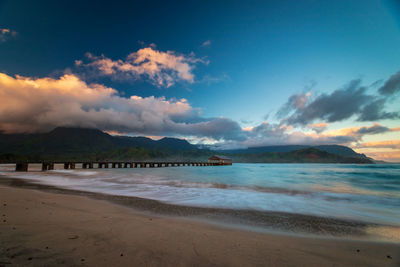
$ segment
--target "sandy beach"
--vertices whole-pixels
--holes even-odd
[[[26,188],[19,188],[2,185],[0,189],[0,214],[1,218],[0,231],[0,266],[176,266],[397,266],[400,262],[400,245],[392,243],[348,240],[341,239],[305,237],[240,230],[177,217],[145,213],[104,200],[69,194],[61,194]]]

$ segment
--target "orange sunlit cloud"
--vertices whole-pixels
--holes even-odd
[[[345,136],[343,135],[350,136],[359,136],[367,134],[375,134],[380,133],[372,130],[379,128],[386,128],[386,127],[380,125],[380,124],[375,123],[371,126],[367,126],[367,127],[363,126],[351,127],[333,130],[326,131],[324,134],[330,136]],[[400,131],[400,127],[396,127],[398,128],[387,128],[387,130],[387,131],[394,132]]]
[[[165,52],[154,49],[154,47],[150,46],[129,54],[125,60],[113,60],[103,55],[99,57],[89,53],[85,54],[90,62],[85,65],[82,60],[76,60],[74,64],[78,67],[90,67],[98,70],[103,75],[107,75],[120,78],[125,77],[134,78],[138,78],[144,75],[155,85],[161,87],[172,87],[176,82],[183,81],[190,83],[195,82],[195,77],[192,71],[197,63],[201,63],[208,64],[208,61],[194,57],[194,54],[184,55],[178,54],[172,51]]]
[[[197,112],[185,99],[177,100],[168,100],[163,97],[146,97],[134,96],[127,98],[119,96],[116,90],[99,84],[88,84],[75,75],[69,74],[64,75],[57,79],[51,78],[32,78],[19,76],[13,77],[0,72],[0,130],[9,133],[45,131],[58,126],[68,126],[95,127],[105,130],[114,131],[114,133],[132,130],[145,131],[149,127],[155,131],[165,127],[170,127],[171,121],[170,116],[186,116]]]
[[[387,148],[396,149],[400,149],[400,140],[385,140],[387,141],[383,141],[367,142],[358,144],[355,146],[353,147],[358,148]]]

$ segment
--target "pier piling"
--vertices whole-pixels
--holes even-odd
[[[27,172],[28,170],[28,163],[17,163],[16,166],[16,171],[18,171],[23,172],[21,171]]]

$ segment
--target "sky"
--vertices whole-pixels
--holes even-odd
[[[311,1],[129,1],[18,1],[0,1],[0,131],[7,133],[45,132],[59,126],[98,128],[111,134],[140,135],[158,138],[165,136],[184,138],[193,143],[210,145],[222,149],[288,144],[338,144],[350,146],[356,151],[380,160],[400,162],[400,3],[396,1]]]

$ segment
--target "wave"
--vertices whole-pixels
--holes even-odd
[[[370,168],[371,169],[400,169],[400,164],[376,164],[372,165],[364,165],[365,170],[366,169]]]
[[[370,172],[354,172],[342,173],[344,174],[357,176],[366,177],[371,179],[375,179],[379,180],[382,179],[398,181],[400,182],[400,177],[398,173],[390,173],[376,172],[372,172],[368,171]]]
[[[372,182],[370,186],[368,180],[355,177],[348,179],[348,183],[338,182],[333,181],[326,184],[310,184],[301,188],[288,188],[275,186],[245,185],[230,184],[221,182],[203,182],[174,179],[167,179],[161,176],[148,173],[126,173],[110,171],[69,170],[54,170],[44,173],[40,172],[36,173],[13,173],[12,176],[44,182],[57,183],[58,178],[63,186],[70,184],[75,184],[77,179],[89,184],[96,184],[101,187],[107,184],[123,187],[128,187],[140,185],[145,186],[166,186],[180,188],[195,188],[229,190],[238,190],[260,192],[265,193],[282,194],[290,196],[302,195],[308,196],[327,193],[336,194],[327,196],[330,200],[340,199],[343,200],[350,200],[349,195],[372,195],[397,198],[400,197],[399,188],[395,185],[388,183],[377,183]],[[394,192],[383,192],[375,189],[383,189]],[[8,175],[12,174],[6,173]]]
[[[94,176],[98,174],[98,172],[96,171],[89,171],[71,170],[50,170],[49,173],[54,173],[67,174],[71,174],[81,176]]]

